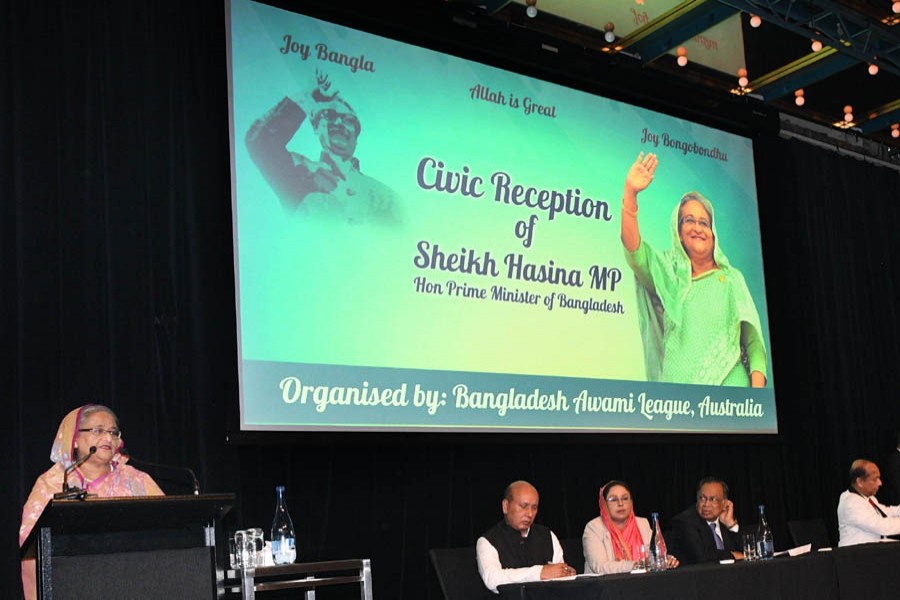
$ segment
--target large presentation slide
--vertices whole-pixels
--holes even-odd
[[[776,433],[777,424],[751,140],[678,118],[248,0],[233,0],[227,5],[232,142],[234,252],[237,298],[241,430],[251,431],[642,432]],[[636,195],[637,205],[622,206],[626,188]]]

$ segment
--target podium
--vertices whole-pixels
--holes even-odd
[[[83,500],[53,500],[48,504],[22,547],[22,558],[35,558],[38,598],[45,600],[84,600],[116,598],[167,600],[215,598],[223,592],[223,574],[216,561],[216,528],[235,502],[235,494],[206,494],[202,495],[111,498],[90,498]]]

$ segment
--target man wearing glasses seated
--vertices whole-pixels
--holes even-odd
[[[316,84],[312,91],[303,93],[294,98],[285,97],[271,110],[253,123],[246,134],[245,143],[251,158],[286,208],[301,214],[328,217],[354,224],[368,222],[393,223],[398,221],[398,197],[390,187],[361,172],[359,161],[355,156],[361,125],[356,113],[349,103],[332,90],[327,75],[317,72]],[[308,117],[321,147],[321,156],[316,160],[285,148]]]
[[[743,559],[742,544],[738,523],[734,516],[734,505],[728,498],[728,486],[724,481],[713,477],[706,477],[699,482],[697,490],[697,504],[676,515],[672,520],[672,526],[679,553],[679,558],[682,564],[690,564],[719,561],[725,559]]]

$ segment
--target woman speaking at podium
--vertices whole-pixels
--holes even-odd
[[[91,496],[112,497],[165,495],[163,491],[149,475],[126,464],[127,458],[119,453],[123,444],[117,418],[111,409],[103,405],[89,404],[69,412],[61,422],[49,456],[54,465],[38,478],[24,506],[18,544],[23,544],[49,501],[58,493],[69,489],[75,494],[83,492]],[[26,600],[36,599],[35,559],[22,561],[22,578]]]

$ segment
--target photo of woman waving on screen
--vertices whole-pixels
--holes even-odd
[[[767,359],[758,312],[741,272],[731,265],[720,246],[712,203],[696,190],[684,194],[673,210],[670,222],[671,246],[662,252],[656,250],[641,236],[638,224],[638,196],[652,183],[659,159],[653,154],[640,153],[630,168],[625,179],[621,222],[621,237],[628,263],[635,275],[640,325],[648,380],[655,381],[733,386],[765,387],[767,375]],[[655,203],[645,204],[645,210],[661,210]]]

